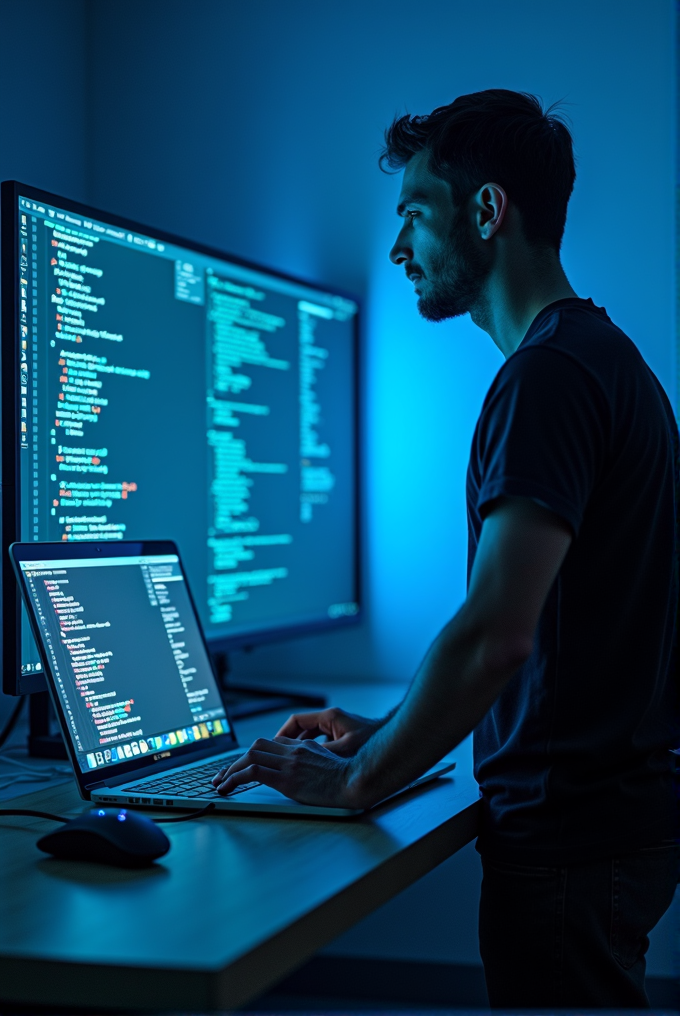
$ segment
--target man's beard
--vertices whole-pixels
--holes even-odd
[[[490,271],[490,266],[482,251],[475,247],[465,213],[462,209],[453,222],[445,248],[431,264],[428,270],[427,280],[430,284],[430,291],[419,298],[417,306],[422,317],[430,321],[436,322],[466,314],[479,303],[483,288]]]

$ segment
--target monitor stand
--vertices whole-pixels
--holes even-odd
[[[36,758],[63,759],[68,758],[62,735],[59,730],[52,732],[52,722],[56,723],[48,691],[33,693],[29,695],[29,725],[28,748],[29,756]]]
[[[256,685],[233,683],[229,678],[229,658],[227,652],[213,652],[212,656],[215,672],[222,691],[223,699],[232,719],[239,719],[265,713],[288,709],[299,711],[322,708],[327,705],[327,698],[319,694],[308,694],[295,692],[282,688],[263,687]]]

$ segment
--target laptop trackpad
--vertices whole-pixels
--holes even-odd
[[[233,799],[238,802],[277,804],[286,803],[290,805],[297,803],[290,798],[275,790],[264,785],[256,787],[235,796]]]

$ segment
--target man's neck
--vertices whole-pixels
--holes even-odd
[[[556,253],[547,253],[543,258],[537,258],[525,249],[521,251],[503,251],[486,284],[483,295],[478,304],[470,311],[473,322],[488,333],[507,359],[519,346],[536,316],[543,308],[558,300],[577,297],[566,276]]]

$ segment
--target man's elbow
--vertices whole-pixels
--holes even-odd
[[[519,633],[489,633],[482,639],[478,656],[480,670],[489,678],[504,681],[514,674],[529,658],[533,650],[533,638]]]

